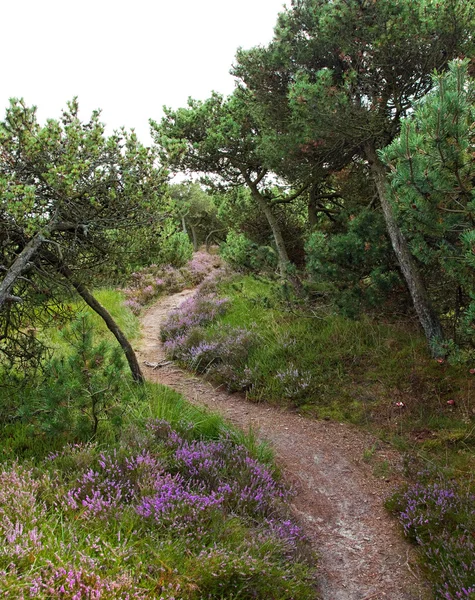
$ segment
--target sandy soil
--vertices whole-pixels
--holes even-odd
[[[297,414],[264,404],[249,403],[242,395],[227,393],[171,364],[155,368],[145,365],[166,360],[159,337],[160,326],[169,311],[193,294],[193,290],[186,290],[162,299],[146,311],[142,318],[143,336],[138,355],[147,378],[167,385],[179,391],[191,402],[222,414],[234,424],[246,430],[251,427],[273,447],[285,477],[297,490],[292,509],[319,555],[318,566],[319,592],[322,600],[426,600],[431,596],[418,573],[413,548],[402,538],[398,524],[384,510],[383,502],[401,479],[401,458],[393,450],[360,430],[345,424],[307,419]]]

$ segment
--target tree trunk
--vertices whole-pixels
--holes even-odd
[[[37,233],[23,249],[7,271],[3,280],[0,284],[0,307],[6,302],[22,302],[21,298],[14,296],[10,294],[12,288],[15,283],[29,268],[30,261],[35,255],[45,239],[42,233]]]
[[[316,196],[318,192],[319,188],[319,184],[313,184],[310,190],[309,197],[307,208],[307,212],[308,220],[310,227],[312,231],[316,229],[318,222],[316,202]]]
[[[291,261],[290,261],[285,244],[280,226],[273,212],[271,207],[265,199],[254,186],[251,188],[251,192],[266,218],[272,231],[277,251],[279,264],[279,270],[282,277],[288,279],[288,267]]]
[[[389,236],[401,270],[405,279],[417,314],[433,354],[438,354],[432,343],[442,341],[445,337],[438,317],[432,307],[423,281],[404,237],[396,221],[387,193],[387,184],[386,169],[379,159],[373,146],[367,145],[365,149],[366,158],[368,159],[382,208]]]
[[[310,227],[312,231],[316,229],[318,224],[317,213],[315,204],[314,200],[310,200],[308,203],[307,208],[307,212],[308,222]]]
[[[192,233],[193,247],[194,252],[197,252],[199,248],[198,239],[196,228],[192,223],[190,223],[191,233]]]
[[[264,214],[272,231],[277,251],[279,264],[279,268],[282,278],[288,279],[288,267],[290,262],[283,237],[281,229],[271,207],[265,198],[260,194],[256,181],[251,180],[249,174],[241,167],[241,172],[246,183],[250,190],[253,197]]]
[[[88,290],[83,284],[75,280],[71,271],[66,265],[56,262],[55,265],[59,272],[67,279],[90,308],[100,316],[104,321],[107,327],[111,332],[119,343],[123,350],[130,368],[134,381],[143,384],[145,379],[142,373],[135,353],[130,343],[113,318],[110,314],[97,300]]]

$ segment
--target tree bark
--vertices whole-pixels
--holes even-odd
[[[182,227],[183,233],[188,234],[186,226],[186,223],[185,216],[182,215],[181,219],[182,223]]]
[[[285,244],[280,226],[267,201],[261,195],[258,191],[253,191],[253,195],[258,203],[266,218],[272,231],[277,251],[279,263],[279,269],[280,273],[283,278],[288,278],[288,267],[291,261],[290,261]]]
[[[15,301],[17,302],[21,302],[21,298],[11,295],[11,290],[15,283],[25,272],[29,267],[30,260],[34,257],[45,240],[45,239],[42,233],[37,233],[23,249],[7,271],[3,280],[0,284],[0,308],[7,302]]]
[[[442,341],[444,336],[441,324],[430,302],[426,288],[408,246],[405,238],[396,221],[387,193],[387,184],[386,169],[379,159],[373,146],[368,145],[364,148],[376,186],[391,243],[407,285],[413,304],[433,355],[438,353],[434,347],[433,343]]]
[[[313,199],[308,200],[307,211],[308,222],[310,227],[312,231],[315,230],[318,224],[317,212],[315,202],[315,200]]]
[[[264,214],[272,231],[277,251],[279,264],[279,270],[283,278],[288,279],[288,265],[290,264],[290,260],[286,248],[281,229],[271,207],[259,191],[256,181],[253,181],[245,170],[246,169],[241,168],[241,172],[245,181],[251,192],[251,194]]]
[[[111,315],[97,300],[82,283],[75,280],[71,271],[66,265],[57,262],[55,266],[60,274],[64,276],[71,284],[89,307],[101,317],[122,348],[125,355],[134,380],[138,383],[142,384],[146,381],[141,370],[135,353],[130,343]]]
[[[196,228],[191,222],[190,224],[190,228],[191,228],[193,248],[194,252],[197,252],[199,248],[197,230],[196,232]]]
[[[266,200],[260,193],[256,186],[249,182],[248,184],[252,194],[266,218],[272,231],[277,251],[279,264],[279,270],[282,277],[288,279],[288,267],[291,261],[290,261],[285,244],[280,226],[273,212],[271,207]]]

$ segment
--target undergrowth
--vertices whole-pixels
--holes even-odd
[[[223,271],[223,266],[218,256],[201,251],[196,253],[183,267],[179,268],[169,265],[150,265],[131,274],[128,285],[123,291],[126,297],[125,304],[135,315],[139,314],[143,307],[164,294],[177,292],[188,287],[193,287],[199,284],[208,276],[219,270]]]
[[[93,443],[68,444],[35,462],[9,462],[0,467],[0,594],[18,598],[178,598],[196,600],[203,598],[314,598],[308,559],[308,549],[302,531],[289,517],[286,503],[290,492],[275,477],[271,468],[255,459],[249,451],[224,432],[214,439],[207,439],[189,422],[183,422],[175,429],[164,419],[154,419],[139,423],[129,423],[115,444]]]
[[[282,599],[315,598],[311,556],[301,529],[290,517],[288,505],[292,493],[281,482],[268,447],[258,442],[253,432],[238,432],[216,415],[189,405],[178,393],[151,382],[141,386],[132,382],[116,342],[97,318],[81,308],[73,321],[58,330],[40,332],[56,350],[53,358],[45,359],[43,368],[0,388],[0,596],[13,598],[64,599],[166,599],[200,600],[204,598]],[[130,336],[138,331],[136,319],[125,306],[121,294],[108,290],[97,294]]]
[[[367,315],[356,321],[334,314],[330,307],[316,305],[311,307],[284,302],[277,284],[258,277],[248,276],[222,282],[217,288],[208,285],[200,289],[195,297],[172,313],[161,332],[169,355],[199,373],[205,373],[232,391],[244,391],[250,401],[264,401],[288,406],[310,416],[351,422],[368,428],[407,453],[420,468],[408,474],[413,484],[394,497],[391,504],[411,540],[418,544],[437,598],[448,600],[474,597],[475,566],[473,562],[474,502],[475,483],[473,479],[475,431],[474,370],[429,358],[424,338],[407,322],[377,323]]]

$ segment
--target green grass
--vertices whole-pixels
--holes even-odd
[[[233,427],[217,414],[190,404],[177,392],[165,386],[148,382],[142,387],[136,385],[130,379],[128,370],[125,365],[119,376],[119,392],[123,406],[119,423],[121,428],[132,423],[142,423],[148,419],[162,419],[168,421],[172,427],[180,427],[184,424],[192,424],[195,435],[204,439],[216,439],[225,433],[248,448],[254,458],[270,464],[274,456],[268,445],[258,441],[254,431],[244,432]],[[52,395],[51,381],[46,382],[41,376],[31,378],[27,384],[13,388],[0,388],[0,414],[4,422],[1,435],[0,460],[15,458],[41,460],[45,455],[62,447],[65,443],[78,441],[71,430],[48,436],[39,424],[42,417],[48,419],[46,398]],[[123,304],[124,296],[120,291],[109,288],[102,288],[94,292],[95,297],[112,315],[128,338],[136,341],[140,335],[140,320]],[[100,317],[81,301],[71,306],[76,312],[75,322],[85,317],[93,329],[95,340],[105,340],[108,351],[117,348],[117,342]],[[41,333],[55,351],[55,357],[68,357],[75,353],[70,341],[73,323],[69,322],[60,328],[51,327]],[[114,443],[118,433],[110,423],[105,421],[100,433],[102,443]],[[28,407],[23,401],[28,398]]]
[[[106,419],[101,425],[99,436],[101,443],[114,443],[119,433],[118,428],[122,429],[133,423],[142,424],[149,419],[162,419],[179,428],[191,424],[195,435],[204,439],[217,439],[225,433],[248,448],[254,457],[270,464],[274,458],[267,444],[258,442],[253,431],[243,432],[233,427],[217,414],[191,405],[177,392],[163,385],[146,382],[144,386],[138,386],[131,381],[128,369],[125,364],[117,376],[117,394],[120,398],[120,417],[115,425]],[[43,375],[37,374],[21,386],[0,388],[0,418],[4,421],[0,438],[0,460],[15,458],[41,461],[45,455],[58,449],[68,442],[84,441],[88,439],[87,429],[83,435],[75,426],[74,419],[57,424],[57,428],[46,427],[55,409],[50,402],[59,381],[46,380]],[[116,339],[108,330],[101,318],[82,302],[71,306],[77,311],[75,319],[59,328],[51,327],[41,333],[54,350],[54,355],[62,364],[75,354],[73,331],[76,324],[85,318],[94,332],[93,340],[104,342],[107,353],[118,348]],[[140,320],[123,303],[124,295],[115,289],[105,288],[94,291],[95,298],[106,307],[129,339],[136,340],[140,334]],[[70,413],[74,412],[74,404],[79,399],[72,397],[70,404]],[[59,393],[68,392],[67,384]]]
[[[379,322],[367,315],[354,322],[334,314],[329,307],[292,306],[281,301],[277,284],[249,276],[238,278],[221,286],[220,293],[230,299],[228,311],[210,329],[209,339],[226,325],[249,327],[258,335],[246,365],[253,374],[252,384],[246,393],[250,400],[268,402],[286,406],[310,417],[352,422],[373,432],[405,454],[408,497],[404,487],[388,504],[407,529],[410,538],[419,544],[421,561],[438,598],[472,597],[474,560],[473,527],[473,501],[475,489],[475,376],[468,367],[439,362],[431,358],[422,335],[410,322]],[[379,443],[364,450],[361,459],[372,466],[374,477],[393,478],[392,465],[379,454]]]
[[[231,299],[230,308],[214,327],[217,331],[225,325],[249,327],[257,332],[259,341],[250,353],[248,365],[255,374],[254,384],[247,392],[249,400],[289,405],[310,416],[350,422],[370,428],[381,436],[421,455],[428,453],[442,462],[448,463],[447,455],[458,454],[456,464],[467,472],[475,466],[473,458],[475,415],[475,376],[469,374],[466,367],[441,364],[430,358],[423,335],[408,323],[377,323],[367,315],[356,321],[334,314],[328,307],[289,307],[282,303],[276,285],[259,277],[247,276],[238,278],[221,286],[220,293]],[[305,390],[286,389],[278,375],[293,366],[306,375],[310,384]],[[398,408],[395,402],[404,402],[404,408]],[[446,404],[453,399],[456,405]]]
[[[259,442],[254,431],[242,432],[229,425],[218,415],[188,404],[180,394],[162,385],[147,383],[141,386],[132,382],[128,371],[113,354],[118,345],[99,319],[77,304],[77,319],[58,330],[53,329],[41,332],[55,349],[54,359],[45,359],[45,371],[18,381],[22,385],[0,388],[0,544],[6,548],[0,554],[0,593],[22,598],[40,581],[43,587],[34,597],[46,599],[63,597],[60,586],[68,589],[67,573],[75,573],[75,593],[81,589],[102,590],[101,598],[122,598],[137,591],[140,598],[181,598],[189,600],[232,598],[248,599],[307,600],[315,597],[313,573],[302,557],[307,545],[300,541],[299,555],[290,561],[283,542],[276,533],[269,536],[269,526],[263,517],[239,515],[220,508],[213,511],[201,534],[179,533],[142,519],[132,506],[126,506],[118,518],[82,518],[81,508],[74,514],[62,502],[78,477],[94,468],[103,452],[119,458],[123,453],[149,450],[151,437],[146,424],[153,420],[165,421],[187,441],[230,440],[247,448],[250,456],[266,464],[271,473],[278,476],[269,447]],[[110,289],[95,293],[101,302],[112,312],[128,335],[138,338],[138,320],[123,307],[121,295]],[[91,400],[95,396],[105,403],[100,423],[92,443],[84,443],[91,439]],[[26,551],[16,552],[4,536],[9,520],[21,520],[22,530],[15,541]],[[165,469],[173,453],[164,441],[156,455]],[[61,456],[52,463],[47,458],[50,452]],[[235,476],[235,462],[225,467]],[[144,495],[153,494],[155,490],[145,487]],[[32,541],[39,532],[40,544]]]
[[[113,288],[101,288],[93,292],[95,297],[110,313],[128,339],[133,340],[138,339],[140,335],[140,321],[124,304],[125,297],[123,293]],[[102,318],[89,308],[83,301],[80,300],[70,303],[71,312],[78,318],[82,315],[87,315],[94,327],[97,334],[102,336],[106,339],[116,342],[113,334],[109,331]],[[41,338],[49,347],[53,347],[55,351],[61,351],[64,347],[65,330],[69,329],[67,323],[59,327],[53,322],[50,327],[45,328],[40,334]]]

